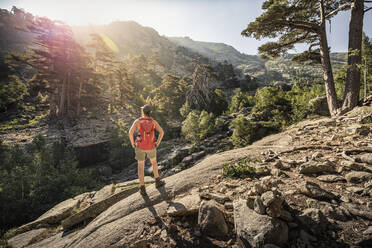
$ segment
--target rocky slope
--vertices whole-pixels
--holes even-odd
[[[136,182],[121,184],[109,185],[99,191],[83,194],[58,205],[37,220],[9,232],[9,243],[15,247],[267,247],[371,247],[372,241],[372,126],[372,107],[358,108],[346,115],[335,119],[325,118],[304,121],[279,134],[269,136],[244,148],[232,150],[208,156],[203,160],[190,168],[165,178],[166,186],[157,190],[148,178],[147,196],[143,197],[135,190]],[[222,172],[224,167],[241,161],[245,159],[252,170],[248,177],[237,178],[223,177]]]
[[[195,41],[188,37],[167,37],[170,41],[180,46],[185,47],[206,57],[220,62],[227,61],[233,65],[237,66],[241,64],[254,64],[264,66],[264,60],[260,59],[258,55],[248,55],[241,53],[231,46],[223,43],[209,42]]]

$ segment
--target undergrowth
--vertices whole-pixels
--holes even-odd
[[[247,177],[254,178],[260,177],[268,174],[268,169],[264,167],[258,167],[254,164],[261,161],[255,160],[250,159],[252,158],[246,157],[248,158],[241,159],[236,162],[227,164],[226,163],[223,167],[223,176],[225,177],[238,178],[243,178]]]

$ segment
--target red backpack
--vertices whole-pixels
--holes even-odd
[[[154,149],[155,145],[155,131],[154,133],[155,126],[154,122],[152,118],[148,118],[142,117],[138,119],[140,124],[139,134],[136,139],[137,147],[143,150],[150,150]]]

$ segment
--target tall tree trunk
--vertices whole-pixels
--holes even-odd
[[[50,116],[51,120],[55,120],[55,119],[57,116],[57,104],[58,104],[57,100],[58,88],[55,88],[53,92],[51,93],[49,93],[50,103]]]
[[[64,116],[65,112],[66,90],[66,80],[65,78],[62,82],[62,89],[60,95],[60,99],[58,111],[58,116],[60,117]]]
[[[79,117],[81,109],[81,94],[83,83],[83,77],[81,77],[80,80],[79,86],[78,97],[78,101],[77,112],[77,116]]]
[[[363,25],[364,9],[364,0],[355,0],[351,5],[351,13],[349,25],[349,33],[348,56],[348,65],[346,79],[345,90],[342,109],[344,113],[345,112],[350,110],[358,104],[359,96],[361,75],[358,66],[361,62],[362,36]]]
[[[71,95],[73,94],[73,90],[71,89],[70,74],[72,73],[68,72],[67,71],[67,75],[66,92],[66,97],[67,95],[66,104],[66,112],[68,117],[71,117]]]
[[[324,4],[323,0],[321,0],[320,8],[320,12],[321,18],[322,23],[318,34],[320,42],[320,48],[321,62],[323,71],[323,75],[325,86],[328,106],[331,116],[337,115],[337,111],[338,107],[337,102],[337,97],[335,89],[334,81],[331,63],[327,38],[325,23],[324,8]]]

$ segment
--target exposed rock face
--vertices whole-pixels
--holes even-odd
[[[230,198],[227,196],[223,194],[217,193],[211,193],[203,192],[200,194],[201,198],[210,200],[212,199],[221,204],[223,204],[227,201],[230,201]]]
[[[209,236],[214,237],[223,237],[227,235],[228,231],[228,227],[225,220],[223,212],[220,209],[217,204],[213,200],[211,201],[202,201],[202,202],[199,209],[198,222],[203,233]]]
[[[365,172],[359,171],[354,171],[345,175],[346,180],[350,183],[361,183],[369,180],[372,179],[372,173]]]
[[[254,201],[254,211],[258,212],[257,213],[262,215],[265,214],[265,207],[262,201],[261,197],[258,196]]]
[[[280,246],[284,245],[288,239],[288,227],[286,223],[281,220],[264,215],[257,214],[256,212],[248,208],[247,204],[245,200],[240,199],[233,202],[234,206],[234,215],[235,229],[239,238],[240,238],[247,247],[253,247],[255,248],[262,247],[266,244],[274,244]]]
[[[372,167],[371,169],[366,166],[365,164],[351,161],[342,161],[341,165],[343,166],[343,169],[349,171],[349,170],[360,171],[368,171],[366,172],[372,171]]]
[[[317,179],[320,181],[331,183],[334,182],[341,182],[346,181],[345,178],[339,175],[322,175],[317,177]]]
[[[359,158],[361,161],[370,165],[372,165],[372,153],[365,153],[367,154],[362,154]]]
[[[180,216],[196,214],[198,213],[201,200],[199,194],[195,193],[190,195],[189,195],[179,199],[176,199],[170,203],[170,206],[167,211],[167,214],[171,216]]]
[[[86,166],[90,165],[95,164],[98,162],[104,161],[107,159],[107,155],[108,153],[106,152],[108,141],[97,141],[95,142],[87,143],[76,145],[74,147],[75,152],[76,150],[77,157],[81,166]]]
[[[191,168],[166,178],[166,185],[159,190],[151,185],[147,188],[147,196],[143,197],[138,193],[133,194],[108,208],[94,219],[86,226],[82,225],[70,232],[63,232],[62,228],[54,230],[50,227],[42,234],[27,232],[10,239],[29,248],[38,248],[149,247],[208,247],[213,244],[222,247],[287,247],[371,247],[372,203],[372,183],[368,161],[360,159],[370,153],[370,137],[359,134],[344,134],[344,128],[356,122],[360,115],[356,114],[351,120],[346,117],[331,119],[309,120],[298,124],[281,134],[267,137],[251,146],[210,156]],[[230,178],[221,176],[221,169],[226,164],[248,156],[265,162],[259,164],[279,171],[270,176],[255,178]],[[99,191],[90,193],[77,205],[79,211],[111,197],[129,186],[125,183],[106,186]],[[214,224],[218,234],[213,237],[207,236],[212,232],[198,224],[197,219],[200,215],[211,224],[218,218],[223,224]],[[202,205],[213,204],[219,217],[205,217],[210,215],[207,210],[201,211],[201,199],[206,199]],[[337,169],[330,174],[322,168],[324,161],[330,161]],[[315,166],[316,172],[300,174],[299,167]],[[227,228],[234,224],[237,235]],[[26,244],[32,239],[32,244]],[[14,244],[15,248],[22,247]]]
[[[94,204],[78,212],[63,220],[61,223],[64,230],[68,230],[69,229],[75,225],[81,223],[82,221],[89,220],[94,218],[107,209],[111,206],[123,199],[137,192],[138,191],[137,187],[134,187],[130,188],[114,194],[109,197]]]
[[[14,247],[22,247],[27,246],[30,242],[31,241],[40,235],[48,229],[45,228],[39,228],[41,229],[36,229],[23,233],[12,238],[8,241],[9,244]]]
[[[306,182],[300,185],[299,189],[300,193],[301,193],[309,197],[321,200],[329,200],[336,199],[336,196],[333,194],[323,189],[318,185],[312,182],[306,181]]]
[[[85,193],[83,194],[75,197],[62,202],[57,205],[45,213],[36,220],[32,222],[26,224],[13,230],[11,230],[11,234],[12,236],[26,232],[27,232],[33,229],[38,228],[45,226],[58,224],[61,221],[71,215],[72,210],[78,206],[79,204],[89,193]]]
[[[268,191],[261,195],[261,197],[263,204],[266,208],[266,213],[271,217],[280,217],[281,215],[281,211],[283,200],[283,198],[276,192],[270,191]]]
[[[367,113],[360,117],[359,122],[361,124],[365,124],[372,123],[372,113]]]
[[[303,164],[299,167],[299,173],[302,174],[315,174],[327,172],[328,173],[335,172],[335,166],[332,162],[328,161],[322,162],[310,161]]]
[[[356,135],[368,136],[368,135],[371,131],[370,127],[358,124],[352,124],[344,129],[346,133]]]

